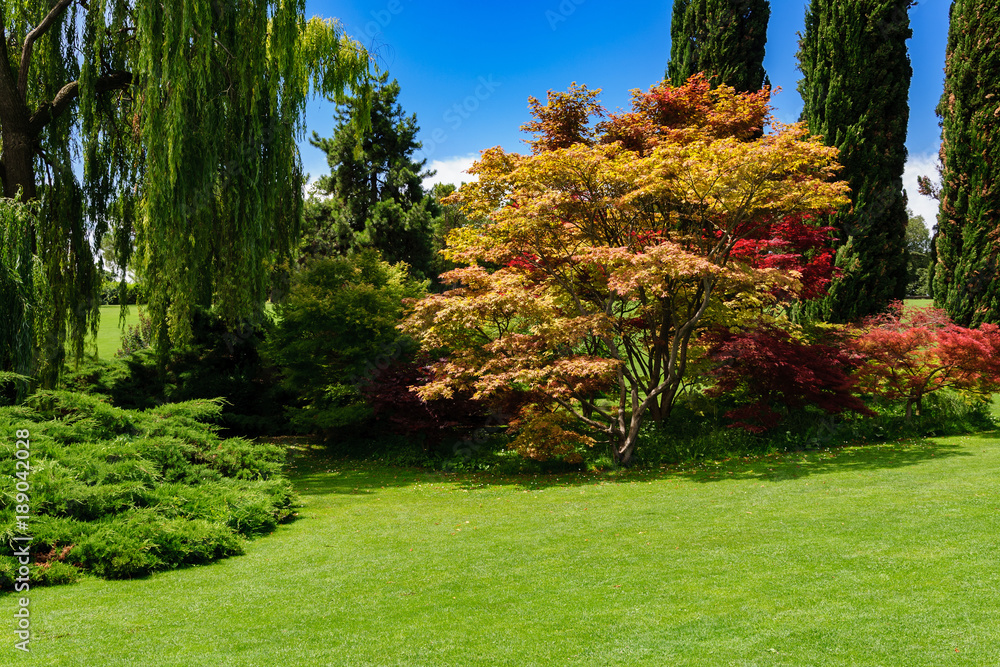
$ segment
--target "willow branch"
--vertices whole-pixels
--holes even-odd
[[[36,133],[61,114],[69,107],[79,94],[79,81],[73,81],[63,86],[58,92],[51,102],[44,102],[31,117],[29,123],[32,132]],[[100,78],[96,81],[95,89],[98,94],[112,90],[127,88],[132,82],[133,77],[131,73],[126,71],[120,71]]]
[[[17,88],[21,98],[25,99],[29,66],[34,43],[41,35],[45,33],[65,10],[75,0],[59,0],[45,18],[32,31],[28,33],[23,44],[20,65]]]

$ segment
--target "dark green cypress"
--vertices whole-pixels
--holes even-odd
[[[956,0],[951,4],[944,91],[938,112],[942,119],[943,171],[933,287],[936,304],[945,308],[954,321],[967,326],[987,322],[1000,323],[1000,273],[998,267],[1000,224],[1000,7],[995,0]]]
[[[741,92],[759,91],[764,85],[770,85],[763,66],[770,8],[768,0],[675,0],[671,26],[671,59],[668,66],[667,77],[674,86],[682,85],[693,73],[705,72],[715,86],[723,82]]]
[[[908,219],[902,177],[907,156],[905,142],[909,112],[908,93],[912,71],[905,43],[911,35],[908,12],[913,0],[811,0],[806,16],[805,31],[800,40],[799,63],[804,77],[798,85],[804,104],[802,116],[812,133],[823,136],[827,144],[840,148],[841,176],[850,183],[853,208],[831,216],[830,224],[838,230],[837,266],[844,273],[832,283],[827,297],[807,310],[829,321],[851,321],[882,311],[890,301],[905,298],[907,281],[906,230]]]

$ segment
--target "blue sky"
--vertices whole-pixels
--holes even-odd
[[[348,33],[366,45],[381,67],[401,84],[400,104],[407,113],[416,113],[428,165],[439,170],[438,180],[457,183],[465,176],[461,173],[483,149],[498,145],[509,151],[526,152],[519,126],[529,120],[527,97],[544,98],[548,89],[565,90],[573,81],[603,90],[601,101],[611,111],[628,107],[630,89],[645,89],[662,79],[670,53],[671,2],[591,0],[509,0],[503,3],[448,2],[418,2],[414,0],[357,0],[346,2],[307,0],[307,14],[340,19]],[[936,203],[915,193],[916,175],[933,173],[941,133],[934,111],[941,94],[950,0],[923,0],[909,11],[914,35],[908,45],[914,72],[910,93],[910,119],[907,146],[910,156],[904,180],[912,209],[932,224]],[[797,120],[802,106],[796,87],[801,75],[796,68],[797,35],[803,28],[806,0],[772,0],[765,65],[772,84],[783,89],[774,98],[776,119],[787,123]],[[314,129],[323,137],[332,135],[334,105],[318,99],[310,104],[306,118],[309,136]],[[304,140],[300,143],[304,166],[313,178],[328,172],[324,154]]]

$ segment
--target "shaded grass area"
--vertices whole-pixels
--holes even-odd
[[[79,585],[31,591],[32,654],[23,664],[54,665],[782,665],[979,665],[1000,663],[1000,574],[995,566],[1000,522],[1000,439],[991,434],[900,442],[609,473],[515,476],[434,473],[330,459],[321,450],[293,445],[290,472],[304,503],[299,520],[246,547],[246,556],[133,581],[86,580]]]

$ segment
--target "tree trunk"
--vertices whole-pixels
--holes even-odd
[[[17,197],[19,188],[21,201],[25,202],[33,200],[37,197],[37,193],[33,163],[34,153],[33,138],[26,131],[20,132],[3,127],[3,154],[4,172],[3,191],[4,197],[13,199]]]
[[[21,201],[30,201],[37,196],[33,167],[34,147],[37,132],[33,132],[29,110],[25,104],[23,96],[18,93],[13,74],[5,62],[0,64],[0,129],[2,140],[4,175],[3,189],[5,198],[14,198],[21,187]],[[1,52],[6,55],[6,47]]]
[[[633,462],[633,457],[638,438],[638,431],[643,419],[642,411],[632,415],[629,421],[629,427],[627,432],[620,432],[615,434],[618,441],[613,448],[614,460],[616,464],[625,467],[630,467]]]

